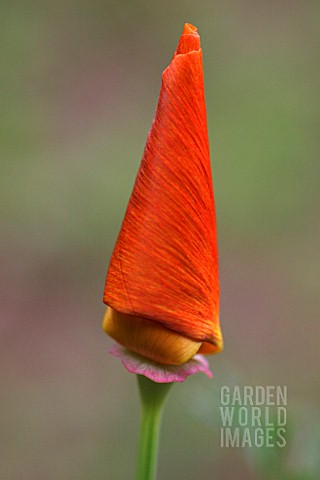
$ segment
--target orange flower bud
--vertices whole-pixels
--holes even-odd
[[[186,23],[171,63],[163,73],[160,95],[154,119],[147,141],[141,164],[123,222],[111,259],[104,292],[104,301],[108,306],[103,326],[106,332],[126,348],[154,361],[165,364],[183,364],[197,353],[216,353],[222,349],[222,338],[219,323],[219,300],[218,255],[214,201],[211,174],[200,38],[195,27]]]

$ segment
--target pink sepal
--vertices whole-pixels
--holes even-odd
[[[131,373],[143,375],[148,378],[157,383],[183,382],[191,375],[201,372],[212,378],[213,375],[209,368],[209,364],[203,355],[198,354],[183,365],[163,365],[147,359],[126,349],[118,344],[114,344],[108,352],[112,355],[119,358],[126,369]]]

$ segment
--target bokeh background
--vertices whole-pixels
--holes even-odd
[[[200,374],[173,388],[164,417],[158,479],[270,479],[310,480],[319,478],[320,417],[319,350],[320,331],[319,282],[319,78],[320,5],[318,1],[186,0],[151,2],[143,1],[57,0],[53,2],[2,0],[0,8],[0,101],[1,159],[0,182],[1,215],[0,398],[0,478],[4,480],[116,480],[133,478],[140,416],[136,381],[107,351],[112,343],[100,330],[103,313],[102,294],[107,267],[137,171],[157,101],[162,71],[170,61],[185,21],[198,25],[203,46],[207,106],[219,232],[222,304],[221,319],[225,342],[224,354],[209,359],[215,376],[213,382]],[[227,449],[219,447],[219,397],[221,385],[288,385],[288,445],[282,450]]]

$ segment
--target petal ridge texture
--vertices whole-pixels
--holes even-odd
[[[148,319],[160,324],[165,328],[182,334],[196,341],[205,342],[202,352],[209,353],[222,349],[222,341],[219,323],[219,299],[218,254],[214,198],[212,182],[204,89],[202,54],[197,28],[186,23],[171,64],[163,71],[160,95],[154,119],[147,140],[140,167],[122,225],[110,262],[104,293],[104,302],[116,311]]]

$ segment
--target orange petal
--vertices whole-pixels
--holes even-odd
[[[164,327],[160,323],[140,317],[119,313],[108,306],[103,323],[103,329],[115,340],[129,350],[161,364],[174,365],[180,365],[185,363],[197,353],[201,345],[201,342],[197,342],[183,335],[177,333]]]
[[[197,28],[189,24],[185,24],[183,31],[173,58],[177,55],[181,54],[185,54],[189,52],[194,50],[196,51],[200,49],[200,37],[197,32]]]
[[[219,299],[218,256],[215,213],[210,162],[200,38],[195,27],[186,24],[171,64],[163,73],[159,102],[148,138],[140,167],[117,242],[111,259],[104,294],[104,302],[118,312],[148,319],[198,342],[208,342],[216,347],[210,349],[218,351],[222,345],[219,321]]]

